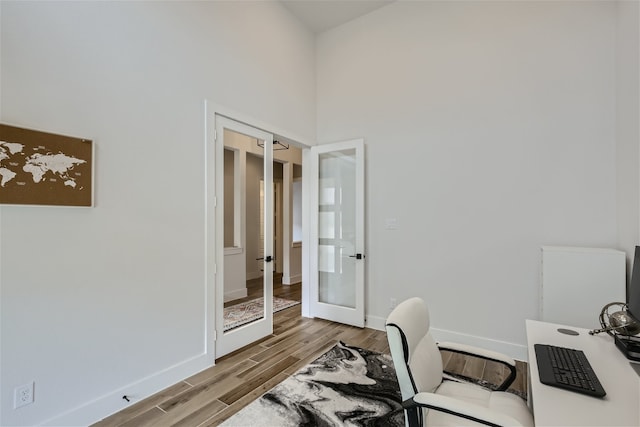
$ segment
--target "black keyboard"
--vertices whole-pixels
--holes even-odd
[[[583,351],[574,349],[541,344],[534,344],[539,374],[541,383],[560,388],[597,397],[604,397],[606,393],[592,368]]]

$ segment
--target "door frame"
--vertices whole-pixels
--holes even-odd
[[[303,309],[303,316],[306,310],[309,317],[318,317],[359,327],[365,327],[365,293],[366,289],[365,238],[365,158],[364,139],[360,138],[327,144],[318,145],[309,149],[306,166],[303,166],[303,173],[307,171],[308,210],[304,218],[308,218],[307,234],[303,233],[303,237],[307,239],[308,255],[307,281],[308,285],[307,295],[308,303]],[[331,304],[319,301],[319,261],[319,217],[318,213],[319,197],[319,158],[321,154],[345,150],[355,150],[355,188],[356,192],[355,209],[355,232],[354,253],[345,255],[355,259],[355,303],[353,308]]]
[[[218,229],[216,211],[217,205],[215,189],[216,177],[219,169],[215,167],[216,153],[215,131],[216,127],[215,116],[221,116],[234,121],[271,134],[279,140],[284,140],[297,146],[302,150],[304,174],[305,154],[314,144],[294,133],[257,119],[251,116],[205,99],[203,102],[204,124],[203,134],[204,138],[204,195],[204,270],[203,304],[205,308],[205,314],[203,336],[204,351],[210,364],[215,366],[217,333],[216,324],[218,295],[217,272],[224,268],[224,245],[223,228]],[[305,305],[305,288],[309,286],[305,282],[308,275],[304,273],[306,263],[304,250],[305,234],[306,230],[303,229],[303,244],[302,265],[303,289],[302,304]],[[304,204],[304,187],[303,190],[303,215],[306,208]],[[220,221],[221,228],[224,222]]]
[[[213,187],[215,231],[215,263],[216,267],[215,284],[215,334],[216,340],[215,357],[218,358],[269,335],[273,332],[273,312],[272,308],[273,294],[273,275],[269,273],[273,266],[273,200],[273,193],[264,191],[264,243],[263,247],[265,256],[263,263],[264,274],[262,283],[264,303],[262,317],[246,324],[225,332],[224,327],[224,290],[225,286],[224,221],[224,160],[225,134],[226,130],[264,141],[263,160],[263,179],[266,187],[271,187],[273,178],[273,154],[272,147],[274,136],[273,134],[242,123],[217,113],[214,117],[215,128],[214,139],[214,171],[215,178]],[[240,237],[242,244],[241,248],[244,253],[245,263],[243,267],[246,271],[246,234]],[[245,216],[242,212],[240,218]]]

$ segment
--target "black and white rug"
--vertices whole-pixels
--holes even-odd
[[[223,423],[222,426],[316,426],[320,427],[347,426],[404,426],[404,417],[401,405],[401,397],[392,361],[390,356],[340,343],[281,383]]]

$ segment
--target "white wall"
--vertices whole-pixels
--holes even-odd
[[[640,137],[640,2],[633,0],[617,1],[616,64],[616,121],[617,155],[618,221],[619,248],[627,253],[628,264],[627,273],[630,278],[635,245],[640,245],[640,155],[639,147]]]
[[[434,328],[510,344],[515,352],[525,345],[524,319],[538,317],[540,246],[545,245],[616,247],[616,60],[616,3],[605,2],[397,2],[319,36],[317,47],[318,142],[364,137],[367,150],[367,321],[382,321],[389,312],[389,298],[425,297],[430,306]],[[385,230],[386,218],[397,218],[398,230]]]
[[[294,184],[296,180],[300,184],[302,170],[301,166],[289,163],[284,165],[284,173],[285,177],[284,182],[284,191],[285,199],[284,206],[285,216],[287,213],[290,220],[289,230],[284,229],[284,241],[286,246],[288,244],[289,259],[285,261],[283,280],[283,284],[294,284],[302,281],[302,256],[301,233],[301,227],[298,234],[294,233],[295,224],[296,220],[294,219],[298,214],[302,219],[302,189],[294,190]],[[299,196],[299,206],[295,207],[294,199]],[[294,196],[297,190],[299,194]],[[289,202],[287,205],[287,198]]]
[[[91,139],[96,143],[96,207],[91,209],[2,207],[0,231],[1,328],[1,425],[30,425],[48,420],[57,425],[86,424],[125,406],[124,393],[138,398],[205,366],[205,274],[204,99],[256,118],[303,141],[313,141],[315,134],[314,38],[277,2],[7,2],[1,2],[1,122]],[[13,388],[35,380],[35,404],[13,410]]]

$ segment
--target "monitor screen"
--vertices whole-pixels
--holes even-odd
[[[640,246],[636,246],[635,249],[631,279],[628,288],[627,297],[628,311],[636,320],[640,321]]]

